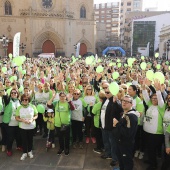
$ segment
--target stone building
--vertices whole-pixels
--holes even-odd
[[[29,54],[31,56],[35,56],[40,53],[55,53],[55,55],[64,55],[69,56],[73,53],[75,54],[74,44],[81,43],[80,54],[82,55],[88,52],[95,52],[95,44],[96,26],[94,21],[93,0],[28,0],[0,0],[0,36],[4,35],[9,38],[9,43],[7,49],[7,53],[12,53],[13,39],[14,35],[18,32],[21,32],[21,43],[26,44],[26,48],[24,52]],[[4,48],[0,43],[0,55],[4,55]]]

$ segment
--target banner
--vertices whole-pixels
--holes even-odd
[[[20,38],[21,32],[19,32],[15,34],[13,42],[13,57],[15,57],[19,56],[19,52]]]
[[[80,44],[79,42],[76,46],[76,57],[79,57],[80,48]]]

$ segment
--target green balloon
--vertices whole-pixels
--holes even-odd
[[[117,58],[117,62],[120,62],[122,60],[118,59]]]
[[[170,65],[168,69],[170,70]]]
[[[1,69],[3,73],[6,73],[7,72],[7,68],[6,67],[2,67],[2,69]]]
[[[160,63],[159,65],[158,63],[156,66],[157,69],[160,69],[161,67]]]
[[[121,66],[121,63],[118,63],[118,68],[122,67]]]
[[[109,62],[109,66],[113,66],[113,65],[112,61],[110,64]]]
[[[143,69],[141,70],[145,70],[147,65],[145,62],[142,62],[140,65],[140,67]]]
[[[96,72],[99,73],[103,72],[104,68],[102,66],[98,66],[96,69]]]
[[[22,57],[15,57],[13,60],[13,61],[17,66],[21,66],[23,63],[24,62]]]
[[[157,79],[159,80],[161,84],[164,84],[165,80],[165,78],[162,72],[156,72],[154,75],[154,80]]]
[[[22,73],[23,75],[26,74],[26,70],[22,70]]]
[[[93,58],[89,57],[87,57],[85,61],[87,65],[91,65],[93,61]]]
[[[114,72],[112,75],[112,76],[114,80],[118,78],[119,77],[119,73],[118,72]]]
[[[125,64],[124,63],[124,67],[127,67],[129,65]]]
[[[166,61],[166,64],[169,65],[169,61]]]
[[[141,59],[144,60],[146,58],[143,56],[141,56]]]
[[[113,66],[116,66],[116,63],[114,61]]]
[[[101,62],[103,61],[100,59],[98,59],[98,63]]]
[[[159,53],[155,53],[155,58],[159,57]]]
[[[117,95],[119,92],[119,86],[116,82],[112,82],[109,86],[109,89],[112,95]]]
[[[42,104],[38,104],[36,108],[37,108],[38,113],[42,113],[41,114],[45,113],[45,108]]]
[[[13,56],[11,53],[8,55],[10,59],[12,59],[12,55]]]
[[[128,61],[128,66],[131,67],[132,67],[133,62],[134,62],[133,58],[129,58]]]
[[[146,77],[151,81],[153,80],[154,76],[154,72],[152,70],[148,70],[146,73]]]

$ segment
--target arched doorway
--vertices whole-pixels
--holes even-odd
[[[82,56],[87,53],[87,48],[86,44],[82,43],[81,42],[80,49],[80,53],[78,53]]]
[[[7,55],[11,53],[12,55],[13,53],[13,42],[9,42],[8,44]]]
[[[43,44],[42,48],[42,52],[45,53],[54,53],[55,55],[55,47],[54,43],[50,40],[46,40]]]

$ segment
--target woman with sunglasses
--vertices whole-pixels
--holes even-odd
[[[84,99],[83,97],[84,101],[88,104],[89,109],[87,115],[85,115],[85,120],[86,136],[86,142],[87,144],[90,142],[90,138],[91,136],[92,143],[96,143],[96,140],[94,136],[94,122],[93,118],[92,109],[95,103],[97,103],[98,99],[95,95],[94,90],[92,85],[87,85],[84,92]]]
[[[31,104],[30,105],[31,99],[32,98],[26,95],[24,93],[21,97],[21,106],[19,106],[16,112],[16,120],[19,121],[19,125],[20,131],[21,136],[23,145],[23,153],[20,159],[21,160],[25,160],[26,156],[27,158],[27,152],[28,154],[28,155],[32,160],[33,156],[32,152],[33,142],[34,129],[36,125],[35,119],[36,120],[38,116],[38,112],[35,106]]]
[[[4,103],[4,114],[2,120],[2,131],[3,135],[2,146],[2,150],[5,151],[5,145],[7,145],[7,154],[8,156],[12,156],[12,146],[15,138],[16,142],[18,151],[22,149],[22,145],[21,141],[19,128],[18,126],[18,122],[15,118],[16,111],[17,109],[20,105],[19,97],[19,93],[18,90],[13,88],[11,91],[9,97],[4,90],[2,98]]]
[[[167,97],[167,101],[165,113],[163,119],[163,124],[165,139],[165,157],[162,165],[161,170],[168,170],[168,169],[170,166],[170,94],[168,94]]]
[[[146,136],[146,143],[148,155],[148,163],[150,164],[147,170],[155,170],[157,167],[157,154],[156,152],[158,147],[163,144],[163,138],[164,140],[163,131],[163,120],[165,109],[164,101],[161,94],[161,85],[159,81],[157,80],[154,81],[154,86],[156,90],[156,95],[155,93],[150,96],[152,97],[149,97],[148,93],[145,86],[146,86],[146,80],[145,80],[142,85],[142,91],[144,100],[146,103],[148,107],[148,109],[146,112],[144,119],[143,128],[145,132]]]
[[[70,96],[66,96],[66,93],[64,92],[60,92],[59,95],[59,101],[54,101],[55,95],[54,93],[53,96],[47,103],[47,106],[50,108],[55,108],[55,124],[56,130],[58,134],[59,138],[59,145],[60,147],[57,153],[59,155],[61,155],[63,151],[65,152],[65,156],[68,156],[69,154],[70,135],[70,120],[71,122],[70,115],[70,111],[75,109],[74,105],[72,104]],[[66,129],[62,131],[62,125],[65,125],[66,127]]]

